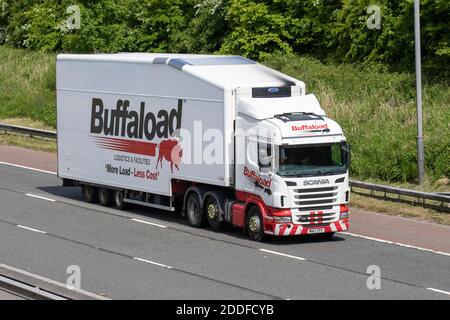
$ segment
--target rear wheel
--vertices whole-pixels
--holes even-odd
[[[105,206],[110,206],[112,202],[112,198],[111,191],[108,189],[104,188],[100,188],[98,192],[99,201],[100,205]]]
[[[207,218],[209,224],[212,229],[216,231],[219,230],[222,225],[222,221],[220,221],[220,208],[219,204],[214,197],[209,197],[206,202],[205,207],[205,211]]]
[[[199,198],[196,193],[191,193],[188,197],[186,208],[187,219],[188,219],[190,225],[196,228],[199,228],[203,226],[204,222],[204,215],[201,209]]]
[[[263,222],[259,208],[255,206],[254,206],[252,207],[251,207],[246,217],[246,226],[248,234],[251,240],[256,241],[262,241],[264,237],[264,227]]]
[[[83,188],[83,193],[85,200],[89,203],[94,203],[98,202],[98,199],[97,188],[88,185],[84,185]]]
[[[116,208],[120,210],[124,210],[125,209],[124,192],[121,190],[116,190],[114,193],[113,201]]]

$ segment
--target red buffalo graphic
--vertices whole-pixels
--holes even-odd
[[[180,165],[183,154],[181,146],[177,140],[165,140],[160,143],[157,148],[159,149],[159,154],[157,162],[156,169],[158,169],[158,166],[161,162],[161,170],[162,166],[163,159],[171,163],[171,171],[173,174],[173,165],[179,170],[179,165]]]

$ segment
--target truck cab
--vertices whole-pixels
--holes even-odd
[[[315,95],[292,95],[296,87],[292,87],[290,95],[281,88],[264,88],[268,94],[258,95],[255,90],[243,89],[237,91],[236,142],[236,197],[241,203],[245,203],[245,224],[251,237],[257,240],[267,234],[278,236],[286,236],[312,234],[332,235],[336,232],[345,231],[349,228],[348,207],[350,189],[349,182],[350,147],[339,124],[326,116]]]

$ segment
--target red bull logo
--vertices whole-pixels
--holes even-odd
[[[159,164],[162,170],[163,164],[163,159],[170,163],[171,172],[173,173],[173,169],[174,165],[179,172],[179,166],[181,162],[183,154],[183,151],[181,146],[177,140],[165,140],[160,143],[157,148],[159,152],[156,169],[158,169]]]

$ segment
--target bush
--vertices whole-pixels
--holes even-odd
[[[134,51],[167,51],[172,42],[171,37],[181,31],[185,20],[181,8],[182,0],[147,0],[143,1],[135,0],[105,0],[95,1],[89,0],[77,1],[81,14],[81,29],[68,30],[65,21],[72,15],[65,10],[75,3],[71,0],[53,1],[29,1],[23,0],[16,2],[9,0],[4,0],[7,4],[9,18],[6,28],[9,37],[4,39],[5,43],[21,48],[28,48],[34,50],[75,52],[76,53]]]
[[[352,175],[359,178],[377,178],[387,181],[414,181],[417,176],[416,137],[416,127],[415,83],[412,74],[387,72],[377,67],[356,67],[352,65],[324,65],[315,59],[289,55],[285,56],[275,55],[266,58],[265,63],[274,68],[306,82],[308,92],[316,94],[328,115],[337,120],[343,127],[346,135],[352,146]],[[435,179],[450,176],[450,91],[447,85],[427,84],[424,89],[424,123],[426,166],[427,174]]]
[[[413,0],[379,0],[375,3],[381,10],[381,29],[368,29],[367,22],[372,15],[366,10],[374,2],[370,0],[161,0],[62,0],[58,1],[42,0],[0,0],[0,44],[5,43],[21,48],[50,51],[85,52],[152,51],[168,51],[205,53],[218,52],[244,55],[251,58],[260,59],[270,53],[306,53],[317,58],[338,62],[355,62],[382,63],[389,66],[394,70],[414,70],[414,56]],[[428,77],[446,79],[450,76],[450,34],[447,29],[450,18],[450,2],[446,0],[421,0],[424,67]],[[69,16],[66,9],[75,3],[81,8],[82,23],[80,30],[68,30],[61,27]]]

